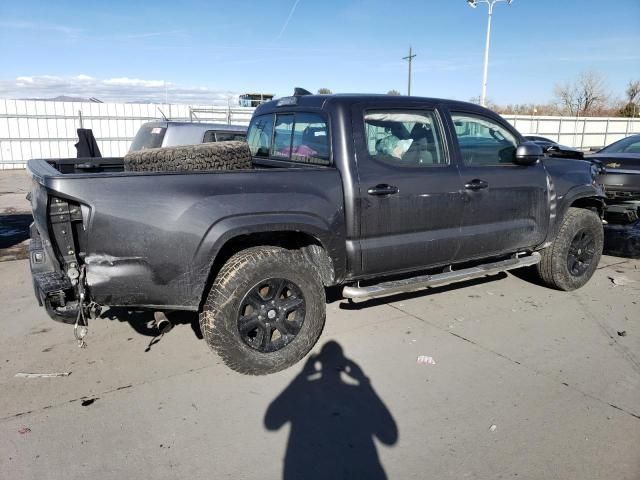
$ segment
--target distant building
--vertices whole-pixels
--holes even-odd
[[[239,95],[239,105],[245,107],[256,107],[265,102],[272,100],[274,96],[273,94],[255,93],[247,93]]]

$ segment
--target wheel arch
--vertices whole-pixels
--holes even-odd
[[[569,209],[570,208],[581,208],[594,211],[603,219],[604,214],[604,210],[606,206],[605,197],[591,186],[579,186],[572,189],[567,193],[559,203],[555,220],[551,227],[543,246],[546,247],[554,239],[558,232]]]
[[[199,249],[200,263],[196,259],[195,263],[203,265],[208,273],[200,295],[200,308],[206,299],[213,281],[222,267],[234,254],[252,247],[263,246],[276,246],[288,249],[300,250],[308,261],[314,265],[319,273],[323,284],[327,286],[338,284],[344,276],[345,266],[345,252],[340,250],[333,237],[328,231],[308,223],[292,222],[265,223],[240,226],[227,230],[210,245]]]

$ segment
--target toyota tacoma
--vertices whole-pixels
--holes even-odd
[[[567,161],[546,156],[539,146],[528,142],[499,115],[477,105],[449,100],[379,95],[294,95],[260,105],[254,112],[245,142],[210,144],[234,153],[224,168],[188,152],[204,146],[183,147],[180,154],[192,163],[160,162],[158,168],[144,162],[172,157],[163,149],[148,149],[136,158],[30,160],[28,167],[34,181],[30,197],[35,221],[31,228],[30,263],[36,296],[52,318],[82,326],[102,308],[114,306],[159,311],[184,310],[198,312],[205,341],[231,369],[247,374],[266,374],[282,370],[303,358],[319,339],[325,320],[325,287],[338,286],[346,299],[364,300],[487,275],[521,267],[532,267],[547,286],[566,291],[584,286],[596,269],[602,252],[604,195],[597,166],[587,161]]]

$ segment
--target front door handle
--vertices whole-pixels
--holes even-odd
[[[386,184],[379,184],[366,190],[369,195],[374,195],[379,196],[396,194],[400,191],[398,187]]]
[[[469,182],[465,184],[465,188],[469,190],[478,190],[488,188],[488,182],[478,179],[474,179]]]

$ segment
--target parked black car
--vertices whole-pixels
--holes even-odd
[[[557,142],[552,140],[545,137],[533,135],[525,135],[524,137],[527,141],[531,141],[539,145],[544,148],[549,146],[558,145],[558,143]]]
[[[586,156],[590,160],[597,161],[601,163],[606,170],[604,181],[607,197],[612,201],[640,200],[640,135],[632,135],[611,144],[603,148],[594,154]]]
[[[99,158],[92,172],[72,167],[83,159],[30,160],[28,167],[33,177],[31,267],[37,297],[54,319],[81,322],[100,306],[198,311],[205,340],[230,368],[248,374],[266,374],[286,368],[301,359],[315,345],[325,322],[325,286],[342,285],[342,296],[353,300],[396,294],[534,264],[544,284],[565,291],[584,286],[596,269],[602,252],[604,193],[597,181],[598,173],[591,163],[544,157],[540,146],[527,142],[505,119],[487,109],[468,103],[438,99],[381,95],[310,95],[281,98],[258,106],[249,125],[247,154],[251,167],[241,171],[125,172],[122,159],[109,159],[109,170],[100,172]]]
[[[545,137],[532,135],[528,135],[523,138],[540,146],[548,156],[559,158],[575,159],[582,160],[584,159],[584,153],[574,148],[565,146]]]

